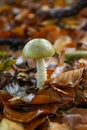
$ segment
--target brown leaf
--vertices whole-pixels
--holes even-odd
[[[72,84],[76,82],[78,79],[79,81],[81,77],[83,72],[83,69],[76,69],[78,70],[73,70],[65,72],[59,75],[54,78],[53,78],[51,82],[54,83],[67,84]]]
[[[23,122],[28,122],[35,118],[43,113],[43,111],[38,109],[38,110],[30,112],[19,112],[12,109],[6,105],[4,105],[4,115],[9,119],[14,121]]]
[[[81,124],[77,126],[76,125],[75,130],[87,130],[87,124]]]
[[[36,130],[34,129],[36,128],[46,120],[46,117],[41,117],[43,118],[36,118],[32,121],[24,124],[24,126],[25,130],[30,130],[28,129],[32,130]]]
[[[61,90],[55,87],[49,87],[44,89],[43,89],[39,91],[37,95],[31,100],[32,101],[28,103],[31,104],[50,104],[54,103],[65,104],[69,102],[73,101],[73,96],[72,95]]]
[[[61,98],[56,91],[51,88],[47,88],[40,90],[37,94],[31,101],[31,102],[28,103],[30,104],[48,104],[53,103],[62,102],[62,99]]]

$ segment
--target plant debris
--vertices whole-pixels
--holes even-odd
[[[87,130],[87,31],[87,0],[69,0],[71,1],[65,0],[31,0],[1,0],[0,3],[0,130],[62,130]],[[47,72],[47,79],[44,83],[41,89],[37,88],[37,73],[36,60],[31,58],[24,58],[22,54],[22,50],[26,43],[27,42],[36,38],[43,38],[51,42],[56,52],[52,57],[45,58],[45,64]]]

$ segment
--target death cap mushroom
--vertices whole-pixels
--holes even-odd
[[[39,58],[43,58],[52,56],[55,52],[55,50],[50,42],[44,39],[38,38],[39,39],[34,39],[28,42],[25,46],[23,50],[23,54],[25,57],[36,58],[34,59]]]

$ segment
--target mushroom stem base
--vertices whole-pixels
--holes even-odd
[[[37,88],[42,89],[44,84],[44,81],[48,80],[47,79],[47,75],[46,71],[45,62],[43,58],[39,58],[38,60],[37,58]]]

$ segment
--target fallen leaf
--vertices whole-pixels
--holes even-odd
[[[66,124],[61,124],[54,122],[49,122],[49,125],[47,130],[73,130]]]
[[[43,111],[38,109],[39,110],[28,112],[20,112],[13,110],[9,107],[5,105],[4,108],[4,115],[9,119],[14,121],[23,122],[28,122],[35,118],[43,113]]]
[[[13,122],[13,121],[6,118],[5,119],[4,117],[0,123],[0,130],[24,130],[23,125],[22,124],[17,122]]]
[[[74,83],[81,78],[83,71],[83,69],[75,69],[77,70],[73,70],[62,73],[51,80],[52,83],[56,83],[65,84],[73,84]]]

